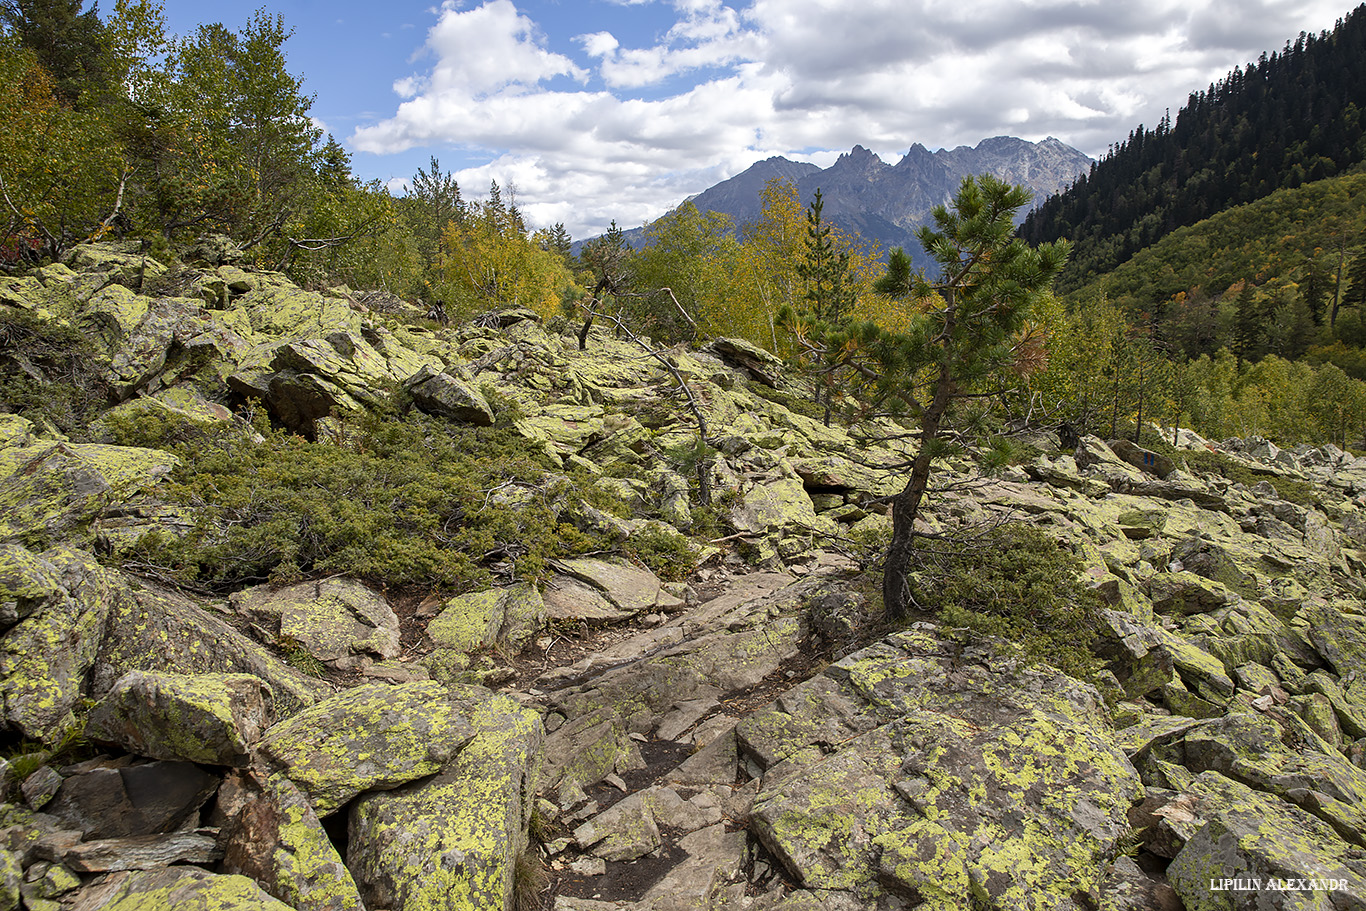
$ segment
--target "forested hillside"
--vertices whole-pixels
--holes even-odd
[[[1366,159],[1363,114],[1366,110],[1366,6],[1358,6],[1329,33],[1302,34],[1278,53],[1266,54],[1203,91],[1193,93],[1173,122],[1166,117],[1154,129],[1139,125],[1070,189],[1044,203],[1027,218],[1020,232],[1032,244],[1067,237],[1075,244],[1072,261],[1058,284],[1063,291],[1075,289],[1088,279],[1106,273],[1177,228],[1191,225],[1224,209],[1264,197],[1274,191],[1337,175]]]
[[[1357,168],[1354,173],[1276,192],[1257,202],[1228,209],[1194,226],[1180,228],[1109,273],[1095,279],[1071,295],[1074,302],[1104,296],[1135,320],[1148,325],[1172,353],[1194,358],[1227,348],[1244,359],[1257,360],[1269,353],[1293,360],[1309,354],[1320,358],[1330,349],[1341,352],[1366,345],[1362,305],[1366,298],[1366,261],[1358,246],[1366,235],[1366,173]],[[1359,378],[1366,378],[1359,360],[1340,364]]]

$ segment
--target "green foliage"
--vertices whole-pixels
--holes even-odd
[[[1202,357],[1182,367],[1185,396],[1180,414],[1183,423],[1209,438],[1261,435],[1283,444],[1335,442],[1341,447],[1361,438],[1366,431],[1366,383],[1352,378],[1332,363],[1291,362],[1271,355],[1254,364],[1241,364],[1227,349],[1214,358]]]
[[[733,256],[736,243],[730,218],[720,213],[700,213],[692,202],[685,202],[645,228],[646,244],[631,256],[629,269],[642,293],[623,301],[632,324],[638,331],[666,344],[694,340],[700,328],[710,333],[715,331],[710,320],[711,303],[722,293],[718,285],[727,281],[729,276],[714,266],[717,262]]]
[[[1000,637],[1018,646],[1028,661],[1048,663],[1079,679],[1092,680],[1100,665],[1089,649],[1099,625],[1100,601],[1095,591],[1082,582],[1080,561],[1042,531],[1024,524],[1002,525],[974,541],[958,545],[917,576],[914,595],[918,603],[934,611],[945,625],[969,628],[979,634]]]
[[[857,296],[849,246],[823,218],[823,197],[818,188],[806,213],[806,242],[802,257],[795,263],[795,272],[805,290],[797,305],[780,310],[778,322],[792,333],[799,358],[816,383],[816,402],[823,407],[823,420],[829,424],[837,400],[848,394],[863,378],[851,365],[858,332],[852,321]]]
[[[326,666],[295,638],[288,635],[282,635],[276,643],[280,650],[285,663],[311,677],[321,679],[326,675]]]
[[[64,728],[55,743],[49,746],[31,740],[23,739],[5,752],[5,758],[10,764],[9,774],[15,782],[21,782],[43,765],[59,767],[92,758],[100,753],[96,745],[85,737],[85,717],[95,701],[82,698],[76,707],[74,723]]]
[[[90,424],[110,402],[110,392],[105,376],[106,361],[99,355],[87,335],[61,322],[43,319],[22,310],[0,309],[0,399],[10,411],[20,414],[40,425],[49,424],[77,441],[90,439]]]
[[[73,244],[100,234],[113,210],[124,171],[111,116],[102,110],[77,110],[61,102],[58,87],[33,54],[8,36],[0,36],[0,206],[0,240],[10,242],[9,256],[38,249],[51,258]]]
[[[557,498],[564,492],[546,479],[545,464],[531,455],[506,423],[485,430],[444,422],[413,412],[406,415],[381,411],[348,418],[340,445],[308,441],[266,428],[262,442],[235,430],[220,431],[205,443],[167,442],[182,462],[165,494],[190,509],[196,526],[182,538],[148,537],[128,558],[133,562],[157,567],[185,581],[220,590],[256,582],[342,572],[384,585],[432,583],[464,591],[491,583],[494,571],[530,580],[544,575],[548,560],[596,549],[601,543],[558,521]]]
[[[219,23],[201,25],[193,37],[181,42],[176,53],[177,75],[174,96],[176,110],[182,117],[194,156],[212,172],[200,202],[214,205],[203,214],[218,220],[236,237],[259,241],[276,235],[311,183],[314,148],[322,135],[308,117],[314,97],[302,93],[302,80],[287,70],[284,44],[293,34],[280,17],[261,10],[257,11],[240,32],[232,32]],[[280,262],[279,248],[268,262]],[[261,254],[269,255],[270,245],[265,245]],[[181,217],[195,217],[191,210]]]
[[[1037,447],[1014,440],[1004,436],[994,436],[988,440],[986,446],[982,447],[979,459],[979,465],[984,473],[991,474],[1013,465],[1020,465],[1032,462],[1043,452]]]
[[[530,238],[516,205],[503,203],[500,189],[495,181],[487,200],[467,206],[464,217],[447,223],[440,245],[441,264],[433,291],[448,305],[451,318],[465,319],[490,310],[505,307],[529,307],[546,318],[558,312],[562,293],[573,284],[573,277],[560,255],[546,250]]]
[[[1333,310],[1354,310],[1341,293],[1349,289],[1350,246],[1366,234],[1366,173],[1359,168],[1350,174],[1278,191],[1256,202],[1228,209],[1194,225],[1176,230],[1112,271],[1099,274],[1068,296],[1074,304],[1106,297],[1132,320],[1144,322],[1175,351],[1194,358],[1226,347],[1254,360],[1269,352],[1290,358],[1301,356],[1309,345],[1331,342]]]
[[[105,66],[107,45],[104,26],[98,17],[96,4],[83,11],[84,0],[3,0],[0,4],[0,24],[26,48],[32,50],[40,64],[53,76],[59,97],[65,105],[72,106],[99,98],[110,77]]]
[[[543,897],[550,884],[550,878],[541,859],[538,848],[534,845],[529,845],[517,854],[514,864],[511,908],[515,911],[539,911],[543,906]]]
[[[625,544],[626,552],[649,568],[656,576],[665,581],[681,581],[687,578],[696,567],[696,554],[690,541],[685,536],[667,531],[657,526],[647,526],[641,530],[632,534]]]

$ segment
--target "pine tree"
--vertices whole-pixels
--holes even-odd
[[[59,98],[74,106],[92,95],[98,97],[107,87],[108,80],[105,66],[106,42],[103,25],[98,17],[96,4],[83,12],[84,0],[0,0],[0,23],[20,40],[21,45],[34,51],[40,64],[52,75]]]
[[[795,335],[806,359],[814,367],[817,378],[817,404],[824,405],[824,423],[830,423],[835,402],[842,388],[841,375],[847,367],[853,341],[850,323],[856,296],[851,274],[851,255],[847,244],[840,241],[831,224],[823,219],[823,196],[818,188],[806,213],[806,240],[802,258],[796,265],[796,274],[806,288],[797,309],[784,311],[780,319]]]
[[[905,617],[911,602],[911,576],[917,558],[915,521],[930,483],[932,460],[942,452],[942,434],[952,406],[1019,360],[1019,334],[1066,261],[1070,247],[1064,240],[1032,248],[1013,236],[1013,214],[1029,200],[1029,192],[988,175],[964,179],[950,207],[939,206],[933,211],[934,227],[926,226],[917,233],[921,245],[940,267],[938,280],[916,274],[905,291],[924,305],[919,318],[905,333],[891,333],[859,328],[868,348],[877,352],[883,387],[914,406],[920,425],[920,446],[905,487],[893,502],[893,532],[884,567],[883,601],[892,617]],[[932,375],[927,388],[916,385],[923,370]]]

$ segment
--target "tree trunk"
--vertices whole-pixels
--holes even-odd
[[[892,511],[893,527],[892,538],[884,564],[883,597],[885,609],[893,620],[903,620],[908,616],[911,603],[909,579],[915,559],[915,522],[929,482],[934,445],[939,436],[940,423],[953,397],[953,382],[949,362],[941,365],[933,399],[922,417],[921,443],[907,485],[894,500]]]

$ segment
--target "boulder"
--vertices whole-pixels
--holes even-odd
[[[546,620],[546,606],[536,587],[529,583],[520,583],[509,588],[489,590],[450,598],[428,626],[427,633],[438,648],[467,653],[484,648],[504,649],[514,653],[521,650],[542,628]]]
[[[781,358],[768,351],[742,339],[730,338],[716,338],[703,347],[701,351],[713,354],[726,364],[744,371],[751,378],[767,386],[776,388],[785,366]]]
[[[492,409],[482,394],[463,378],[448,369],[438,372],[431,367],[425,365],[405,381],[404,386],[411,393],[415,405],[424,412],[479,426],[493,426],[494,416]]]
[[[490,694],[469,717],[473,737],[443,765],[435,777],[391,791],[366,793],[350,808],[347,865],[355,876],[367,907],[440,911],[464,911],[471,908],[501,909],[510,907],[518,859],[529,843],[527,832],[541,754],[540,716],[506,696]]]
[[[1096,692],[1048,669],[1022,670],[980,649],[968,654],[928,633],[898,633],[831,666],[822,674],[839,689],[840,699],[807,699],[803,694],[819,677],[791,691],[785,703],[809,707],[778,754],[786,757],[764,770],[764,784],[753,807],[753,831],[803,887],[852,893],[867,900],[881,889],[943,907],[963,907],[975,897],[999,906],[1036,907],[1037,896],[1097,892],[1119,839],[1128,829],[1126,811],[1142,790],[1135,771],[1108,732]],[[879,723],[867,731],[832,742],[821,718],[832,704],[840,717]],[[864,706],[851,716],[849,704]]]
[[[21,620],[61,602],[67,595],[61,584],[58,568],[41,557],[16,544],[0,544],[0,633],[5,632]]]
[[[661,581],[649,570],[621,560],[584,557],[554,561],[556,569],[585,583],[600,593],[614,607],[623,613],[630,614],[660,609],[671,609],[681,606],[681,602],[663,589]]]
[[[164,275],[168,269],[162,263],[140,252],[140,244],[136,241],[128,243],[111,242],[78,244],[70,248],[62,258],[62,263],[78,273],[103,273],[109,280],[139,288],[146,279]]]
[[[230,323],[204,310],[204,300],[197,298],[160,298],[149,302],[141,319],[114,342],[109,374],[112,388],[120,398],[126,398],[139,390],[156,391],[176,384],[204,371],[212,385],[221,387],[222,381],[218,371],[227,372],[248,353],[252,345]]]
[[[1187,733],[1182,743],[1186,766],[1194,772],[1215,771],[1260,790],[1275,794],[1322,819],[1351,842],[1366,846],[1366,773],[1352,765],[1335,748],[1329,753],[1309,745],[1293,752],[1284,746],[1288,730],[1268,716],[1245,712],[1222,717]],[[1282,716],[1285,726],[1297,719]]]
[[[1158,573],[1148,580],[1147,589],[1155,611],[1161,613],[1193,614],[1213,611],[1236,602],[1240,597],[1222,584],[1188,571]]]
[[[802,479],[793,466],[784,460],[780,464],[777,471],[744,489],[741,500],[731,509],[730,522],[739,530],[755,534],[774,532],[809,533],[813,531],[833,532],[836,526],[829,519],[818,516]]]
[[[1194,810],[1200,824],[1166,870],[1168,881],[1190,911],[1248,907],[1285,911],[1316,908],[1352,908],[1366,906],[1366,862],[1325,823],[1295,806],[1207,770],[1193,779],[1188,790],[1197,798]]]
[[[0,541],[22,541],[27,546],[45,546],[59,542],[90,542],[93,522],[102,515],[123,506],[167,477],[178,461],[172,454],[156,450],[88,443],[39,442],[26,447],[0,449]]]
[[[86,892],[99,888],[98,903],[92,906],[102,911],[223,911],[227,909],[246,911],[291,911],[290,906],[268,895],[252,880],[240,875],[218,875],[193,866],[173,866],[161,870],[137,872],[123,876],[113,884],[88,887]]]
[[[319,337],[307,337],[286,341],[243,363],[242,368],[228,377],[228,384],[241,394],[264,398],[273,412],[287,427],[311,437],[316,431],[316,422],[336,411],[355,411],[367,404],[380,401],[387,386],[401,383],[424,367],[440,369],[435,359],[403,348],[390,334],[371,329],[341,329],[334,325],[322,331]]]
[[[268,639],[298,647],[325,664],[340,668],[353,667],[369,654],[387,659],[397,657],[400,651],[398,618],[384,598],[356,580],[341,578],[330,578],[319,582],[307,582],[282,588],[259,586],[234,594],[231,600],[234,610],[258,625]]]
[[[397,685],[378,683],[361,685],[320,702],[269,729],[260,744],[260,750],[283,769],[285,774],[308,796],[315,810],[322,815],[332,813],[366,790],[391,788],[438,772],[474,735],[469,717],[484,698],[471,689],[463,698],[452,699],[442,685],[429,681]]]
[[[210,765],[241,766],[248,762],[251,749],[269,725],[272,699],[269,686],[259,678],[243,674],[178,675],[133,670],[123,676],[90,712],[84,734],[95,741],[114,744],[130,752],[155,759],[180,760]]]
[[[275,717],[282,718],[312,704],[327,692],[327,686],[283,663],[264,647],[243,635],[217,615],[184,596],[145,585],[115,601],[91,676],[90,696],[102,698],[126,672],[137,670],[191,675],[212,674],[249,674],[266,682],[272,695]]]
[[[80,830],[87,840],[135,836],[176,831],[187,821],[197,822],[197,813],[217,790],[219,779],[191,763],[154,761],[116,767],[101,765],[80,771],[65,778],[51,801],[43,810],[67,827]]]
[[[1308,625],[1308,637],[1318,652],[1341,675],[1362,671],[1366,666],[1366,618],[1356,606],[1351,607],[1336,603],[1318,603],[1307,605],[1301,615]]]
[[[26,737],[53,744],[75,723],[73,711],[86,694],[87,680],[93,672],[98,673],[101,642],[109,616],[118,614],[131,598],[119,574],[98,565],[89,555],[62,547],[37,555],[12,547],[6,552],[11,574],[12,614],[27,613],[0,638],[0,697],[6,725]]]
[[[1174,461],[1167,456],[1145,449],[1126,439],[1118,439],[1107,442],[1110,450],[1118,457],[1132,466],[1163,479],[1167,478],[1177,467]]]

